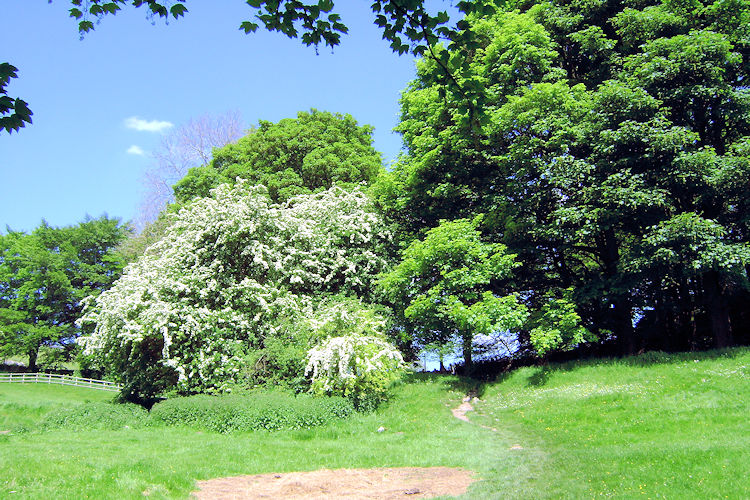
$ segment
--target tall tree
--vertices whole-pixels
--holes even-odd
[[[276,123],[261,121],[258,126],[236,142],[214,150],[211,162],[204,166],[191,169],[185,177],[174,185],[176,201],[183,203],[195,198],[208,196],[209,190],[223,183],[234,183],[238,177],[247,180],[253,184],[264,184],[274,202],[285,201],[293,196],[327,189],[335,185],[345,185],[352,186],[363,182],[368,183],[382,170],[381,156],[372,146],[372,126],[360,126],[352,116],[312,110],[311,112],[300,112],[296,119],[283,119]]]
[[[652,1],[628,7],[613,1],[584,4],[559,1],[521,1],[493,17],[468,17],[479,44],[459,57],[470,62],[454,75],[459,82],[482,82],[485,120],[477,128],[461,95],[435,83],[441,73],[434,60],[426,59],[418,65],[418,78],[403,95],[401,131],[410,154],[390,174],[381,179],[376,190],[380,204],[408,238],[419,234],[422,226],[433,227],[443,218],[486,213],[485,234],[519,254],[525,301],[536,310],[549,303],[549,292],[560,298],[569,288],[580,318],[620,352],[632,352],[640,347],[687,348],[732,343],[732,314],[747,305],[747,225],[737,208],[747,205],[747,173],[750,102],[746,87],[750,58],[747,30],[750,8],[740,1],[730,10],[721,2],[693,2],[686,10],[669,2]],[[455,53],[447,49],[439,56],[449,60]]]
[[[112,251],[124,238],[126,231],[119,220],[102,217],[98,219],[88,219],[76,226],[59,228],[49,226],[45,221],[30,234],[12,231],[0,237],[0,331],[3,353],[29,356],[28,369],[35,370],[39,350],[42,345],[53,345],[70,342],[79,332],[74,323],[82,311],[82,300],[89,295],[95,295],[107,288],[119,277],[124,262]]]

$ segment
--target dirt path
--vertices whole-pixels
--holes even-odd
[[[451,410],[453,416],[458,419],[468,422],[471,422],[466,415],[467,412],[475,410],[474,409],[468,397],[463,400],[463,401],[459,406]]]
[[[451,411],[454,417],[463,421],[471,423],[475,423],[470,421],[466,414],[470,411],[475,411],[472,402],[480,401],[477,397],[470,394],[464,398],[461,404],[457,407],[452,409]],[[481,424],[476,423],[475,425],[478,425],[483,428],[494,432],[498,432],[498,428],[491,427]],[[523,450],[524,448],[519,444],[514,444],[508,449],[513,450]]]
[[[457,496],[465,493],[469,485],[476,480],[473,472],[460,469],[441,467],[429,468],[390,468],[325,470],[279,474],[264,474],[214,479],[196,482],[200,490],[193,493],[194,497],[205,500],[286,499],[296,500],[309,499],[323,500],[336,499],[376,499],[391,500],[409,498],[430,498],[438,496]]]

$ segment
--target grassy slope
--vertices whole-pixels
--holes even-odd
[[[537,462],[536,470],[508,498],[586,498],[599,497],[636,498],[750,498],[750,419],[750,349],[735,349],[721,352],[684,354],[672,356],[650,354],[630,359],[566,364],[552,367],[525,368],[514,372],[505,379],[486,388],[476,421],[495,427],[501,426],[523,437],[519,444],[526,448],[515,452]]]
[[[747,418],[750,401],[750,349],[738,349],[721,353],[691,354],[654,361],[654,357],[572,364],[549,368],[523,368],[498,382],[482,387],[478,414],[469,414],[473,422],[497,429],[493,431],[451,418],[448,407],[457,405],[466,388],[458,379],[421,377],[399,387],[393,402],[376,414],[357,416],[334,426],[292,432],[221,435],[177,428],[149,428],[82,432],[58,431],[0,436],[0,498],[141,498],[144,492],[155,498],[187,497],[195,479],[264,472],[349,467],[458,465],[478,472],[483,481],[474,485],[466,498],[587,498],[606,496],[625,498],[750,498],[746,475],[750,467],[750,425]],[[18,387],[0,383],[0,413],[24,403],[38,410],[23,422],[40,418],[46,408],[41,401],[55,396],[57,404],[101,396],[93,391],[65,396],[42,394],[50,386],[26,386],[22,393]],[[382,434],[375,432],[381,424],[388,429]]]

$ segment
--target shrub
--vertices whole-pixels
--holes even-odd
[[[79,405],[59,408],[54,410],[43,418],[39,427],[44,430],[61,428],[78,430],[93,429],[121,429],[126,426],[134,427],[146,425],[148,413],[143,407],[128,403],[122,404],[95,402],[90,402]]]
[[[211,197],[194,200],[177,213],[163,238],[145,252],[110,289],[95,298],[86,298],[86,310],[78,323],[90,333],[79,338],[87,356],[125,387],[124,394],[132,401],[157,396],[174,388],[181,394],[228,392],[232,386],[246,382],[246,360],[265,345],[265,338],[276,336],[286,318],[311,315],[314,298],[331,294],[369,296],[375,277],[388,265],[380,249],[390,244],[390,234],[365,193],[359,188],[349,191],[335,187],[321,193],[299,196],[282,205],[271,203],[267,188],[239,181],[233,186],[223,185],[211,191]],[[284,368],[302,370],[304,363],[295,363],[294,354],[281,352],[278,357]]]
[[[306,394],[295,396],[282,393],[252,393],[243,395],[223,395],[219,396],[199,395],[169,399],[156,404],[151,411],[151,417],[155,423],[162,423],[166,425],[183,425],[195,428],[223,433],[239,431],[264,430],[302,429],[326,424],[332,421],[345,418],[354,412],[351,402],[342,397],[322,397],[316,398]]]
[[[388,390],[393,383],[400,378],[403,371],[403,358],[395,347],[381,338],[374,336],[349,334],[351,335],[330,338],[309,351],[309,359],[306,371],[312,378],[312,391],[319,394],[340,395],[349,398],[359,411],[370,411],[387,399]]]

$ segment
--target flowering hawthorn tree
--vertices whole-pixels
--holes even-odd
[[[356,300],[339,298],[329,303],[321,304],[315,316],[306,320],[314,338],[320,339],[309,351],[305,373],[312,377],[312,391],[319,394],[338,395],[350,398],[358,409],[371,409],[387,398],[388,387],[400,377],[404,367],[403,355],[386,339],[386,321],[378,312]]]
[[[225,391],[240,381],[244,361],[249,353],[263,347],[264,339],[275,332],[282,320],[313,315],[316,294],[364,295],[387,263],[377,247],[388,244],[390,236],[366,195],[359,189],[349,191],[334,187],[318,194],[297,196],[281,206],[271,202],[266,188],[240,181],[233,186],[223,185],[212,190],[210,197],[197,199],[176,213],[163,239],[149,248],[141,258],[127,267],[124,274],[109,291],[89,300],[80,323],[91,332],[80,340],[87,352],[125,385],[124,395],[133,399],[152,396],[172,387],[181,393]]]

